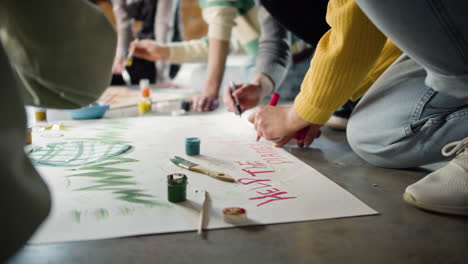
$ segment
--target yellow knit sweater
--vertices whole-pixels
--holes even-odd
[[[294,106],[296,111],[304,120],[316,124],[324,124],[337,108],[341,107],[348,99],[356,100],[361,97],[386,68],[401,55],[401,51],[379,31],[352,0],[330,0],[326,17],[327,22],[332,27],[321,39],[318,44],[309,69],[302,83],[301,91],[295,100]]]

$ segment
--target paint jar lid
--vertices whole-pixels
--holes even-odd
[[[189,100],[182,100],[181,105],[181,109],[186,110],[184,111],[188,112],[190,111],[191,103]]]
[[[149,83],[149,79],[140,79],[139,84],[140,90],[144,90],[142,89],[149,87],[150,81]]]
[[[174,174],[170,174],[167,176],[168,184],[171,185],[186,185],[187,183],[187,177],[185,174],[179,173],[172,173]]]
[[[146,88],[141,89],[141,96],[145,98],[146,98],[150,97],[151,89],[148,87],[144,87]]]
[[[200,138],[196,137],[189,137],[191,138],[187,138],[185,139],[186,143],[193,144],[200,144]]]

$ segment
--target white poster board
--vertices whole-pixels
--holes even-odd
[[[273,147],[273,143],[263,140],[256,142],[256,134],[251,124],[230,113],[201,116],[163,117],[154,116],[124,119],[109,119],[86,121],[64,121],[65,130],[38,131],[33,133],[33,147],[29,154],[51,190],[53,203],[50,215],[32,239],[32,243],[101,239],[137,235],[197,230],[201,199],[196,190],[207,190],[210,198],[206,229],[226,228],[234,226],[223,221],[222,209],[226,207],[242,207],[246,209],[248,218],[244,225],[281,223],[377,214],[373,210],[323,175],[282,149]],[[220,181],[199,173],[189,171],[178,167],[168,160],[175,154],[211,169],[225,172],[233,176],[238,182],[232,183]],[[179,172],[188,176],[187,201],[173,204],[167,200],[167,174]],[[201,155],[193,157],[185,156],[185,137],[199,137],[201,141]]]

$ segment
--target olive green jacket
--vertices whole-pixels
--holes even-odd
[[[115,32],[105,16],[94,6],[84,0],[63,1],[59,0],[36,1],[16,0],[1,0],[0,5],[0,92],[0,112],[1,116],[0,129],[0,262],[9,257],[28,240],[39,225],[48,215],[50,208],[50,197],[47,187],[24,153],[26,122],[24,104],[55,108],[77,108],[95,101],[109,83],[116,42]]]

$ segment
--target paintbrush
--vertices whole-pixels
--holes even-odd
[[[121,75],[125,83],[128,88],[131,88],[132,84],[132,81],[130,75],[127,70],[127,67],[131,67],[133,63],[133,58],[134,50],[136,49],[131,49],[128,54],[125,62],[125,66]],[[139,41],[138,37],[136,40],[135,38],[135,42],[137,42]]]
[[[174,163],[176,165],[182,168],[204,174],[218,180],[229,182],[235,182],[235,179],[229,175],[225,173],[211,170],[203,167],[197,164],[177,156],[173,156],[175,157],[170,158],[170,161]]]
[[[130,75],[126,69],[125,67],[121,74],[124,81],[127,87],[130,88],[132,87],[132,83]]]
[[[125,67],[131,67],[133,63],[133,58],[134,50],[136,49],[131,49],[128,54],[125,62]],[[137,38],[136,37],[135,42],[137,42],[140,40]]]
[[[203,229],[204,224],[207,212],[208,194],[209,193],[205,190],[203,190],[203,196],[202,207],[200,211],[199,222],[198,229],[197,231],[198,235],[202,235]]]

